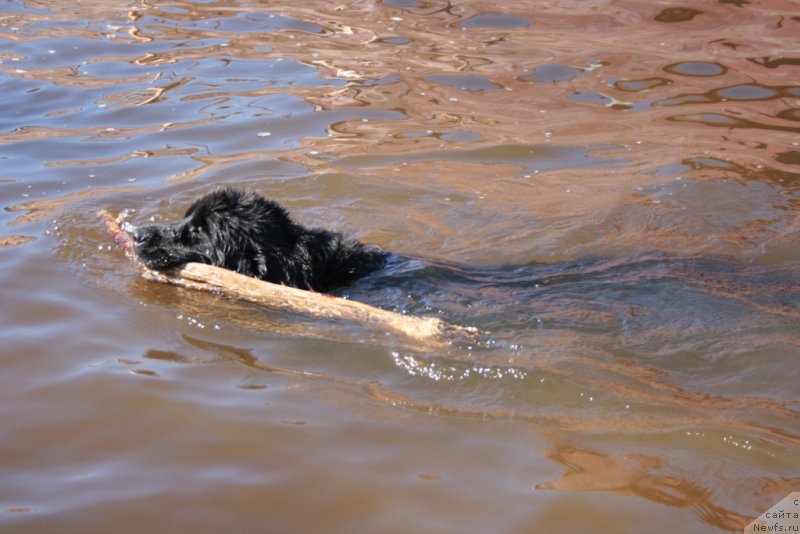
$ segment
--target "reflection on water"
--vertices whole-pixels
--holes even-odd
[[[0,7],[0,78],[5,96],[0,123],[3,365],[1,520],[21,531],[138,531],[145,515],[148,529],[211,532],[227,529],[384,531],[401,522],[409,531],[609,531],[624,523],[633,531],[736,530],[800,485],[800,432],[795,365],[800,342],[800,216],[797,55],[792,45],[800,29],[794,7],[777,2],[695,2],[682,6],[608,2],[602,8],[559,1],[486,3],[407,0],[296,4],[231,0],[115,3],[12,0]],[[344,231],[395,252],[388,268],[342,291],[341,295],[407,314],[434,316],[480,329],[479,337],[426,348],[354,326],[311,321],[139,279],[93,218],[97,208],[130,209],[134,222],[177,218],[194,198],[222,184],[235,184],[280,199],[302,223]],[[300,501],[316,514],[292,514]]]
[[[506,29],[527,27],[531,24],[530,20],[512,14],[492,13],[486,13],[488,14],[476,15],[460,22],[461,28],[474,28],[478,27],[487,28]]]
[[[691,21],[697,16],[703,14],[703,11],[691,8],[676,7],[672,8],[664,8],[655,18],[656,21],[670,23]]]
[[[672,64],[666,66],[662,69],[669,73],[687,76],[716,76],[725,74],[728,70],[725,66],[712,62],[690,61]]]

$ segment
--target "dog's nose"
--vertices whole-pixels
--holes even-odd
[[[136,227],[130,232],[133,238],[136,245],[145,245],[151,243],[156,239],[157,233],[152,228],[147,226],[141,227]]]

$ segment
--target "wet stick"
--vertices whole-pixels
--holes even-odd
[[[107,230],[111,235],[115,243],[119,248],[127,253],[133,254],[133,246],[134,242],[132,236],[127,232],[121,228],[122,218],[121,216],[115,218],[106,210],[100,210],[97,214],[98,218],[105,224]]]
[[[476,333],[475,329],[454,326],[435,318],[425,318],[403,315],[371,306],[366,304],[328,295],[275,284],[250,277],[225,269],[200,263],[189,263],[179,268],[161,272],[150,269],[139,262],[143,278],[186,288],[208,291],[231,298],[258,304],[273,310],[315,318],[350,322],[388,333],[400,334],[426,345],[446,345],[455,340],[470,340]],[[133,238],[120,226],[121,221],[102,209],[98,215],[118,246],[133,256]]]

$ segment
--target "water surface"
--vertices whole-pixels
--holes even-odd
[[[384,1],[287,3],[230,1],[44,2],[13,0],[0,6],[0,83],[5,91],[0,118],[0,270],[2,293],[0,530],[12,532],[492,532],[675,532],[736,531],[800,485],[797,358],[800,353],[800,115],[797,5],[787,1],[695,2],[677,7],[634,3]],[[478,339],[435,349],[346,325],[287,316],[217,297],[146,282],[111,243],[93,214],[100,208],[129,211],[133,223],[173,220],[197,197],[222,185],[238,185],[280,200],[303,223],[343,231],[397,253],[388,268],[338,293],[353,300],[480,329]]]

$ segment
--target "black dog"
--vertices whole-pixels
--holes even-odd
[[[224,188],[213,192],[197,200],[187,211],[183,220],[174,223],[150,225],[138,228],[134,231],[135,251],[148,267],[158,270],[163,270],[190,262],[198,262],[226,268],[250,276],[271,282],[304,289],[325,292],[344,285],[385,266],[387,253],[376,245],[366,245],[337,233],[321,229],[309,229],[293,222],[282,206],[257,194],[232,188]]]

